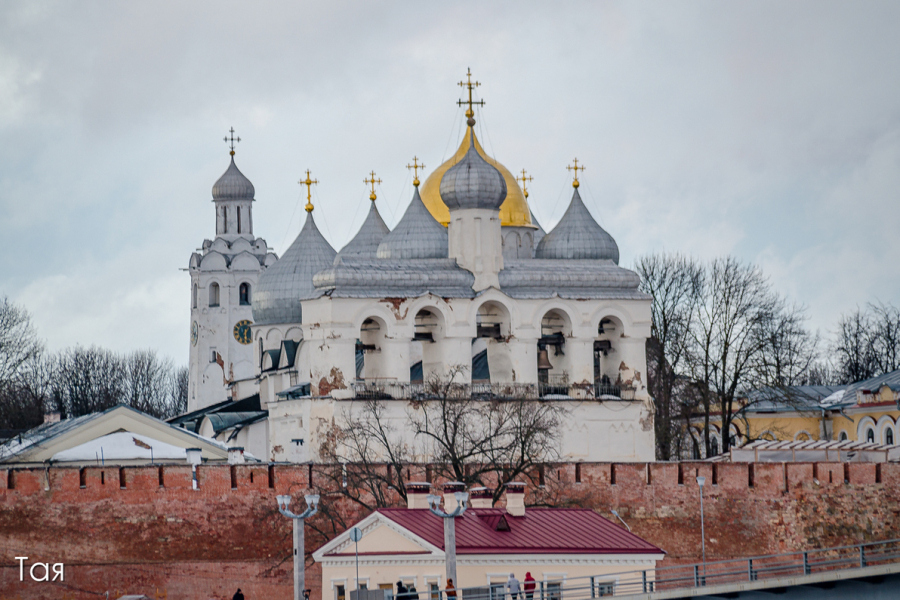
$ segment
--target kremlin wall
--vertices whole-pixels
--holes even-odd
[[[192,490],[190,466],[168,466],[25,469],[0,471],[0,545],[3,557],[0,569],[0,600],[91,599],[143,593],[152,598],[229,599],[239,586],[248,599],[288,600],[292,594],[290,521],[278,514],[275,495],[289,493],[302,505],[302,494],[311,488],[322,494],[322,512],[306,522],[308,555],[336,531],[343,531],[367,512],[357,504],[330,489],[325,465],[243,465],[199,466],[199,490]],[[528,487],[526,503],[589,507],[614,520],[610,510],[615,508],[635,533],[669,553],[663,564],[700,561],[700,523],[697,474],[705,476],[704,506],[709,560],[900,537],[900,464],[830,463],[770,463],[746,464],[687,462],[639,464],[582,463],[547,467],[543,474],[544,487]],[[31,582],[27,568],[35,562],[64,563],[65,582]],[[321,589],[320,570],[309,557],[306,576],[312,600],[331,600],[333,591]],[[412,467],[412,480],[425,480],[425,468]],[[19,582],[19,556],[26,556],[24,582]]]

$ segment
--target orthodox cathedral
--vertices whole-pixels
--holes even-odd
[[[572,199],[560,222],[546,234],[529,210],[526,172],[519,178],[484,151],[475,132],[472,76],[460,85],[468,89],[466,131],[457,152],[420,183],[418,158],[413,160],[414,192],[403,217],[391,231],[378,212],[373,184],[368,216],[348,245],[336,251],[317,229],[309,189],[315,182],[307,170],[307,222],[280,259],[253,233],[251,212],[255,188],[235,165],[232,133],[231,163],[211,192],[216,208],[216,238],[191,257],[192,311],[189,411],[179,422],[233,445],[245,444],[253,454],[268,461],[302,462],[323,460],[319,449],[363,399],[381,399],[400,432],[410,400],[425,401],[426,382],[451,378],[475,397],[532,398],[561,403],[565,413],[559,458],[572,461],[649,461],[654,459],[653,416],[646,385],[645,343],[650,333],[650,298],[638,290],[639,276],[620,266],[617,242],[594,219],[579,196],[578,161],[568,168],[574,172]]]

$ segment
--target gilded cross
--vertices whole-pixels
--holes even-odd
[[[523,191],[525,198],[528,198],[527,183],[533,180],[533,176],[526,176],[526,170],[523,168],[521,177],[516,176],[516,180],[522,182]]]
[[[574,158],[574,166],[566,166],[567,170],[571,170],[574,171],[574,176],[573,187],[578,188],[580,184],[578,180],[578,171],[580,170],[583,172],[585,168],[584,166],[579,166],[577,158]]]
[[[383,181],[380,179],[375,179],[376,172],[372,171],[369,178],[364,179],[364,183],[371,184],[372,189],[369,198],[374,202],[377,198],[375,191],[375,185],[376,183],[380,185]]]
[[[413,163],[412,165],[407,164],[406,168],[414,170],[414,176],[413,185],[418,187],[420,183],[418,179],[417,173],[419,168],[422,168],[424,171],[425,165],[418,163],[418,158],[414,156]]]
[[[468,108],[465,114],[468,119],[472,119],[474,116],[473,105],[477,105],[484,106],[484,100],[473,101],[472,94],[473,89],[480,86],[480,82],[472,82],[471,71],[472,70],[468,69],[466,82],[461,81],[457,84],[461,87],[468,89],[468,100],[458,100],[458,105],[468,104]]]
[[[314,210],[314,206],[311,202],[311,186],[319,182],[310,178],[310,172],[308,169],[306,172],[307,176],[305,180],[298,181],[299,184],[307,186],[307,203],[305,209],[309,214]]]
[[[239,143],[242,138],[234,136],[235,131],[232,126],[229,131],[231,137],[225,137],[224,140],[229,145],[230,149],[230,155],[235,155],[234,147],[235,149],[235,143]]]

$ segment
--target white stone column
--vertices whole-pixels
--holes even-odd
[[[620,338],[615,341],[616,356],[620,359],[619,368],[619,374],[623,386],[634,386],[636,399],[645,399],[649,396],[646,388],[647,376],[645,345],[645,340],[638,338]]]
[[[479,291],[492,287],[499,289],[499,273],[503,266],[501,224],[498,210],[469,208],[451,211],[451,219],[448,227],[449,241],[449,256],[456,259],[459,266],[475,274],[474,290]]]
[[[441,376],[445,376],[450,368],[454,366],[459,365],[466,367],[464,371],[456,376],[456,383],[471,383],[472,375],[471,371],[472,359],[472,337],[451,337],[447,336],[439,340],[434,345],[438,347],[435,351],[440,353],[443,363]]]
[[[538,384],[537,353],[537,337],[522,337],[518,335],[506,343],[514,377],[507,380],[518,383],[529,384]]]
[[[567,368],[569,375],[569,382],[573,384],[580,384],[584,383],[593,384],[594,371],[593,348],[593,339],[572,338],[568,338],[564,347],[567,359]],[[550,350],[551,355],[554,353]]]

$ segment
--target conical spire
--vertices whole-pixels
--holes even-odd
[[[413,198],[408,208],[398,224],[382,241],[377,250],[377,257],[384,259],[403,259],[448,258],[448,237],[447,230],[435,219],[424,205],[420,197],[418,187],[415,186]]]
[[[469,127],[470,145],[463,159],[449,169],[443,176],[440,186],[441,197],[450,211],[458,209],[489,209],[498,210],[507,196],[507,186],[503,176],[498,169],[488,163],[475,149],[474,132]]]
[[[253,199],[255,194],[255,190],[252,184],[241,172],[236,166],[232,152],[230,164],[225,173],[217,180],[212,189],[213,200]]]
[[[374,201],[373,201],[366,219],[353,239],[337,254],[341,257],[368,258],[375,258],[380,244],[391,231],[382,219]]]
[[[310,212],[300,233],[282,257],[264,271],[260,276],[257,289],[253,296],[252,310],[254,322],[259,324],[282,323],[302,323],[301,301],[317,297],[322,294],[313,286],[313,275],[333,265],[336,252],[319,231]]]
[[[618,264],[619,252],[616,242],[594,219],[584,204],[576,187],[569,207],[556,227],[542,238],[535,252],[535,258],[556,259],[608,259]]]
[[[534,234],[533,242],[536,249],[538,244],[546,234],[545,231],[537,220],[535,216],[531,210],[530,214],[531,222],[537,228]]]

